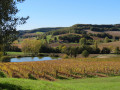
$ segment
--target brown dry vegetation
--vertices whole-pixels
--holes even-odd
[[[104,32],[107,33],[113,36],[117,36],[120,37],[120,31],[108,31]]]
[[[107,47],[112,49],[116,49],[114,48],[119,47],[120,49],[120,41],[116,41],[116,42],[102,43],[98,45],[101,50],[103,47]]]
[[[87,34],[91,33],[94,34],[98,34],[107,33],[113,36],[120,36],[120,31],[109,31],[97,32],[89,30],[84,30],[87,31]]]
[[[87,59],[82,58],[80,59],[67,59],[59,60],[45,61],[31,62],[13,63],[0,63],[0,70],[6,73],[9,77],[22,78],[29,78],[29,76],[27,75],[32,74],[35,78],[39,79],[43,79],[53,81],[60,78],[78,78],[91,77],[96,76],[101,77],[105,77],[113,75],[120,75],[120,59],[118,58],[103,59],[91,58],[85,58]]]
[[[53,47],[58,47],[56,46],[64,45],[68,47],[71,46],[80,46],[80,44],[78,43],[73,44],[75,43],[71,44],[73,43],[51,43],[50,46]]]
[[[84,30],[87,31],[87,34],[91,33],[94,34],[100,34],[104,32],[97,32],[89,30]]]

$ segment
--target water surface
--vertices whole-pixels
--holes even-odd
[[[52,60],[57,60],[61,58],[48,57],[22,57],[20,58],[12,58],[11,57],[10,62],[26,62],[39,61]]]

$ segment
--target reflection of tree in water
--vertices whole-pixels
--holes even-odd
[[[37,58],[42,59],[43,57],[38,56],[40,57]]]

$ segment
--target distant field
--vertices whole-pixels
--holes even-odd
[[[87,34],[91,33],[94,34],[100,34],[104,32],[97,32],[89,30],[84,30],[87,31]]]
[[[36,32],[36,34],[44,34],[44,32]]]
[[[89,30],[84,30],[87,31],[87,34],[91,33],[94,34],[98,34],[107,33],[113,36],[119,36],[120,38],[120,31],[109,31],[97,32]]]
[[[113,36],[117,36],[120,37],[120,31],[108,31],[104,32],[107,33]]]
[[[120,41],[118,41],[114,42],[104,43],[102,43],[98,45],[101,50],[103,47],[108,47],[114,49],[116,47],[120,47]]]
[[[78,43],[53,43],[49,45],[52,47],[56,47],[62,45],[64,45],[68,47],[71,46],[80,46],[80,44]]]

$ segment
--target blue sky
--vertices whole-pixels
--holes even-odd
[[[20,11],[18,14],[20,16],[30,16],[30,17],[26,24],[21,26],[17,27],[18,30],[29,30],[37,28],[46,27],[66,27],[71,26],[75,24],[119,24],[120,22],[120,0],[26,0],[24,3],[18,4],[18,9],[19,7]]]

